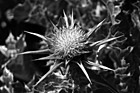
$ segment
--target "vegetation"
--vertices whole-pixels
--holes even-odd
[[[120,0],[19,0],[21,1],[12,0],[9,6],[3,6],[7,1],[1,1],[0,4],[2,6],[0,10],[0,20],[1,24],[0,29],[0,45],[1,43],[0,50],[1,54],[0,55],[0,93],[140,93],[140,69],[139,65],[140,61],[140,17],[140,1]]]

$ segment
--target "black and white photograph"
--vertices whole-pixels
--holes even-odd
[[[140,0],[0,0],[0,93],[140,93]]]

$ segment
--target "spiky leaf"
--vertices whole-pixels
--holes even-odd
[[[82,63],[82,62],[79,63],[77,62],[78,65],[81,69],[91,84],[92,84],[92,83],[88,74],[85,68]]]

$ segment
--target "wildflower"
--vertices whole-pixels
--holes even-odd
[[[56,31],[53,35],[54,37],[54,52],[57,53],[59,52],[60,53],[58,54],[63,53],[62,55],[63,57],[68,56],[74,55],[72,56],[74,56],[80,53],[80,49],[84,48],[85,44],[82,42],[84,41],[86,37],[85,33],[81,28],[80,26],[75,26],[75,23],[73,19],[73,15],[71,16],[70,17],[70,24],[69,24],[67,16],[66,16],[64,12],[64,19],[66,26],[63,26],[63,27],[59,29],[54,25],[54,27]]]
[[[86,34],[79,25],[75,24],[75,20],[73,18],[73,14],[68,18],[64,12],[64,16],[65,26],[59,28],[55,25],[52,23],[54,28],[54,32],[52,34],[51,38],[47,37],[45,37],[41,35],[35,33],[24,31],[30,34],[36,35],[37,36],[41,38],[45,41],[46,41],[47,45],[49,42],[52,47],[51,49],[48,49],[36,51],[30,51],[22,53],[21,54],[35,53],[46,52],[48,51],[54,53],[48,57],[41,58],[38,60],[50,59],[48,58],[55,59],[58,57],[62,59],[66,57],[73,57],[84,52],[84,53],[89,51],[85,51],[81,50],[85,47],[85,43],[87,43],[83,41],[85,41],[87,36]],[[70,19],[70,25],[68,21],[68,20]]]
[[[91,42],[89,38],[91,37],[91,35],[93,32],[98,30],[101,25],[106,21],[104,20],[94,27],[87,32],[86,32],[77,24],[76,23],[73,17],[73,12],[71,16],[67,17],[65,13],[64,14],[64,18],[63,18],[65,23],[66,24],[59,28],[57,26],[52,23],[52,24],[54,28],[54,32],[53,30],[51,37],[41,35],[36,33],[25,31],[27,33],[37,36],[41,38],[45,41],[47,45],[50,44],[51,46],[50,48],[38,50],[36,51],[29,51],[21,53],[18,55],[25,54],[32,54],[45,52],[49,52],[50,54],[49,56],[40,58],[36,60],[49,60],[48,62],[52,61],[53,59],[54,64],[52,65],[50,70],[43,76],[42,77],[35,85],[35,86],[37,85],[43,80],[51,73],[56,69],[62,65],[64,63],[67,65],[71,60],[71,58],[82,54],[89,53],[90,50],[88,50],[94,46],[98,46],[114,40],[121,37],[122,36],[117,37],[109,38],[110,39],[106,38],[105,39],[94,42]],[[81,69],[89,81],[91,83],[92,83],[89,76],[88,75],[82,61],[81,60],[78,62],[76,62],[77,64]],[[104,66],[101,66],[95,63],[96,64],[91,64],[93,67],[93,65],[104,69],[110,69]],[[60,62],[62,61],[58,59],[63,59],[64,61],[65,62]],[[69,21],[70,19],[70,23]],[[87,47],[88,49],[86,49]]]

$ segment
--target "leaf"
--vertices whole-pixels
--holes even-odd
[[[110,90],[112,93],[121,93],[113,86],[104,78],[100,75],[95,73],[94,71],[91,71],[91,73],[88,73],[92,76],[91,81],[93,82],[103,86],[107,88],[106,89]]]
[[[8,51],[7,47],[3,46],[0,46],[0,51],[4,56],[9,57],[8,53],[6,52]]]
[[[40,78],[38,82],[34,85],[34,87],[38,85],[40,83],[49,75],[54,71],[61,65],[63,64],[63,62],[57,63],[59,62],[55,62],[54,64],[48,72]]]
[[[80,64],[77,62],[78,65],[84,73],[87,78],[91,84],[92,84],[92,83],[88,74],[81,61]]]
[[[16,45],[17,49],[22,49],[23,51],[24,47],[26,47],[25,37],[27,37],[23,34],[20,34],[19,38],[18,36],[17,39]]]
[[[6,80],[10,81],[8,82],[13,82],[13,77],[14,77],[12,72],[6,67],[4,67],[3,74],[6,78]]]

